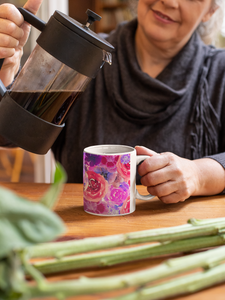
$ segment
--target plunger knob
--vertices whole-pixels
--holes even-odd
[[[85,27],[88,28],[89,28],[89,27],[92,23],[96,21],[100,21],[102,17],[89,9],[87,9],[86,13],[88,16],[88,21],[87,19]]]

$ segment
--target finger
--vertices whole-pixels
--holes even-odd
[[[36,14],[41,5],[43,0],[29,0],[25,3],[24,8],[26,9],[31,12],[31,13]]]
[[[0,26],[0,33],[7,35],[19,40],[19,39],[23,37],[24,33],[23,30],[14,23],[8,20],[5,20],[1,19]]]
[[[15,48],[8,48],[0,47],[0,59],[11,57],[15,54]]]
[[[170,172],[170,168],[169,166],[165,166],[167,167],[157,170],[148,172],[144,175],[142,175],[141,180],[142,185],[147,186],[155,186],[171,180],[173,179]]]
[[[149,193],[160,198],[163,197],[165,197],[173,193],[177,192],[177,187],[176,183],[172,181],[170,181],[154,186],[148,186],[147,190],[148,190]]]
[[[0,33],[1,48],[2,47],[14,48],[17,47],[19,45],[19,41],[15,38],[11,37],[8,35],[2,34]]]
[[[36,14],[37,13],[39,8],[42,3],[42,0],[29,0],[25,3],[24,7],[25,9],[34,14]],[[23,47],[27,41],[29,35],[30,29],[30,24],[26,22],[25,21],[21,27],[22,28],[24,32],[24,36],[20,41],[20,45]]]
[[[153,172],[160,169],[164,168],[169,165],[169,161],[167,156],[162,155],[158,154],[160,155],[155,155],[146,159],[138,168],[138,172],[140,176],[143,176],[150,172]]]
[[[177,193],[176,192],[174,193],[170,193],[172,194],[163,197],[159,197],[159,200],[166,204],[172,204],[180,202],[183,202],[189,198],[187,196],[187,198],[183,196],[183,197]]]
[[[0,18],[4,19],[9,20],[18,26],[22,26],[21,25],[24,21],[23,17],[20,13],[19,11],[14,5],[5,3],[5,4],[0,5]]]
[[[180,188],[175,181],[169,181],[166,183],[164,183],[154,187],[149,187],[147,188],[148,192],[155,196],[157,196],[162,202],[167,203],[173,203],[182,202],[189,198],[190,196],[190,191],[188,188],[184,187]]]
[[[143,146],[135,146],[136,152],[137,150],[137,155],[147,155],[152,156],[158,154],[158,153]]]

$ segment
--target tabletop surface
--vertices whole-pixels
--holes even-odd
[[[182,203],[172,204],[164,204],[155,198],[149,201],[136,200],[136,211],[130,215],[113,217],[101,217],[88,214],[83,210],[82,189],[82,184],[65,184],[63,191],[56,206],[55,211],[63,220],[66,223],[67,231],[61,239],[78,239],[88,237],[102,236],[158,228],[175,226],[185,224],[189,218],[196,218],[203,219],[225,217],[225,195],[221,195],[205,197],[193,197]],[[91,277],[108,276],[119,274],[124,274],[155,266],[160,263],[166,258],[152,258],[105,268],[92,268],[49,276],[48,279],[52,281],[66,279],[74,279],[83,276]],[[1,183],[1,185],[11,189],[17,193],[26,197],[31,200],[38,200],[48,188],[49,184],[25,183]],[[225,283],[194,294],[180,297],[172,298],[178,300],[207,300],[213,298],[219,300],[225,299]],[[79,300],[91,300],[104,299],[113,294],[109,293],[101,295],[80,296],[75,298]],[[146,188],[138,185],[138,189],[142,194],[146,193]],[[68,298],[73,300],[73,297]]]

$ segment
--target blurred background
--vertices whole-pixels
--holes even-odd
[[[136,10],[137,0],[84,0],[80,1],[74,0],[44,0],[38,13],[38,17],[47,22],[55,10],[59,10],[80,22],[85,23],[87,18],[86,11],[88,8],[94,11],[102,17],[101,22],[95,22],[91,29],[96,32],[109,32],[115,28],[120,23],[127,20],[130,20],[136,16]],[[50,150],[46,155],[37,155],[23,150],[19,148],[11,149],[0,147],[0,182],[43,182],[48,183],[52,182],[52,175],[54,171],[54,160]],[[36,40],[40,32],[32,27],[30,36],[24,50],[24,54],[22,60],[22,65],[24,64],[36,44]],[[224,48],[225,46],[225,21],[224,19],[222,30],[217,33],[216,46]],[[4,3],[11,3],[18,7],[23,6],[27,0],[18,0],[4,1],[0,0],[0,5]]]

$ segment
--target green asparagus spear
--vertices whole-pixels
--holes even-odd
[[[77,269],[87,267],[98,267],[109,266],[121,263],[134,261],[138,260],[157,256],[161,255],[177,253],[191,251],[198,249],[202,249],[208,247],[213,247],[225,244],[225,235],[216,235],[218,236],[199,237],[175,241],[170,242],[163,244],[158,243],[158,244],[145,245],[120,249],[119,250],[103,251],[95,253],[75,255],[76,256],[70,256],[59,259],[51,259],[33,263],[34,267],[44,274],[48,274],[62,271],[69,270]]]
[[[188,220],[188,224],[165,228],[155,229],[133,232],[125,234],[114,235],[102,237],[87,238],[80,240],[59,242],[55,243],[49,243],[47,248],[45,244],[40,244],[29,247],[27,249],[31,258],[39,257],[55,257],[60,258],[68,255],[104,249],[148,242],[163,242],[172,241],[202,236],[207,236],[216,235],[219,233],[225,232],[225,218],[202,220],[192,219]]]

